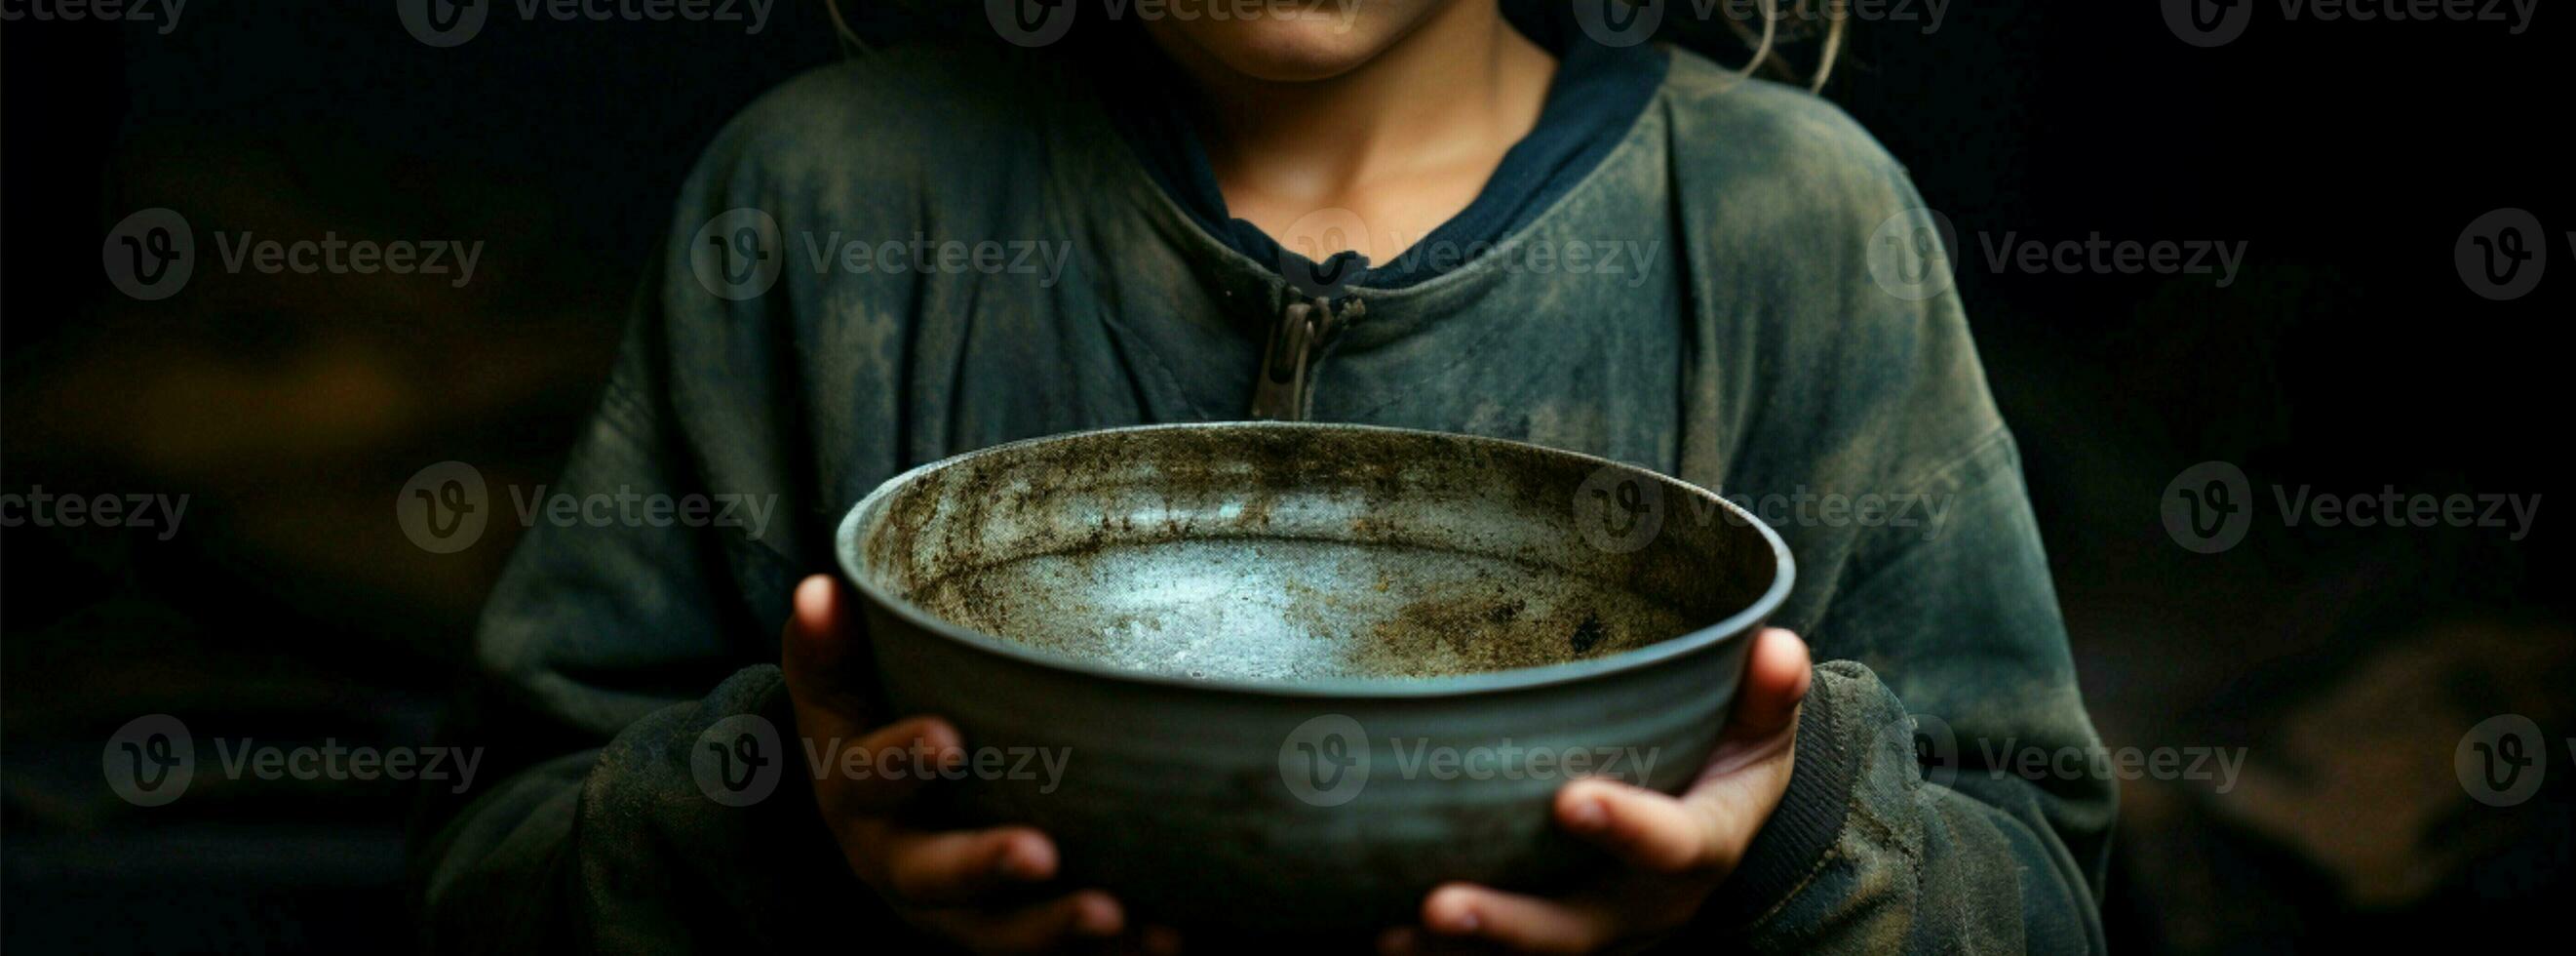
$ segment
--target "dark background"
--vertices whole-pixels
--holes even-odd
[[[2090,706],[2111,745],[2247,748],[2242,781],[2128,781],[2106,919],[2122,949],[2203,952],[2450,943],[2557,916],[2534,905],[2576,898],[2576,752],[2558,749],[2540,797],[2503,810],[2472,803],[2450,771],[2460,735],[2491,714],[2529,715],[2553,742],[2576,736],[2565,539],[2549,502],[2563,486],[2567,357],[2560,332],[2576,301],[2576,208],[2562,184],[2566,48],[2558,24],[2289,22],[2264,3],[2244,38],[2215,50],[2180,43],[2148,0],[1954,5],[1930,36],[1908,23],[1861,23],[1830,94],[1878,135],[1961,232],[1961,284],[1997,396],[2019,434]],[[384,2],[280,5],[194,0],[171,35],[101,24],[19,21],[0,26],[0,323],[0,488],[191,494],[182,534],[19,526],[0,537],[0,892],[0,944],[11,950],[345,950],[408,937],[402,888],[409,785],[231,782],[202,771],[184,801],[146,811],[115,798],[99,777],[100,742],[137,715],[177,713],[198,737],[425,744],[465,656],[472,618],[516,531],[503,521],[466,552],[434,556],[411,545],[392,520],[397,490],[423,465],[458,458],[504,486],[547,482],[602,379],[640,264],[658,248],[679,180],[720,122],[769,85],[843,54],[815,0],[781,0],[760,35],[717,23],[525,23],[501,10],[470,44],[442,51],[414,42]],[[2242,546],[2210,556],[2179,548],[2158,521],[2164,486],[2189,464],[2232,461],[2266,488],[2542,495],[2534,530],[2286,527],[2264,509]],[[487,240],[475,281],[461,290],[438,278],[222,274],[210,231]],[[2233,286],[2206,276],[2039,275],[1985,270],[1981,238],[2081,239],[2245,241],[2249,254]],[[198,273],[180,296],[146,304],[115,293],[100,266],[103,235],[130,211],[176,207],[200,233]],[[2500,206],[2530,209],[2548,229],[2552,274],[2526,298],[2496,303],[2472,294],[2452,265],[2462,229]]]

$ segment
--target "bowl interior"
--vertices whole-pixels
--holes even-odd
[[[946,622],[1022,645],[1134,672],[1273,683],[1444,676],[1550,665],[1611,656],[1710,626],[1761,601],[1780,571],[1771,537],[1705,491],[1645,471],[1517,443],[1431,433],[1330,425],[1228,424],[1100,431],[995,447],[912,472],[871,498],[855,521],[860,575],[879,590]]]

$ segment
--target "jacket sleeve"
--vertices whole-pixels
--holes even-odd
[[[850,873],[812,801],[810,760],[795,730],[776,664],[792,587],[802,576],[834,569],[829,539],[843,508],[905,464],[944,455],[950,436],[905,430],[899,409],[924,398],[903,369],[943,339],[916,334],[920,275],[897,270],[825,275],[805,258],[819,236],[919,236],[924,170],[960,148],[941,134],[976,112],[921,107],[965,68],[938,51],[904,50],[814,70],[766,94],[718,132],[678,195],[666,244],[647,275],[603,397],[552,487],[492,493],[495,520],[517,516],[521,496],[602,504],[607,520],[539,511],[488,601],[474,641],[476,669],[458,743],[488,748],[483,786],[466,805],[431,808],[413,880],[433,949],[518,952],[561,947],[626,952],[777,950],[808,941],[848,950],[861,926],[880,938],[900,925]]]
[[[776,666],[776,641],[798,565],[767,543],[797,498],[763,479],[730,476],[718,486],[673,432],[671,358],[664,339],[667,309],[699,298],[669,298],[657,280],[649,283],[603,398],[554,487],[496,490],[487,497],[498,521],[550,501],[603,502],[596,512],[558,521],[539,510],[484,611],[474,646],[479,673],[457,733],[461,744],[487,747],[487,785],[463,808],[442,808],[416,873],[429,944],[438,951],[678,951],[783,942],[818,913],[841,914],[870,898],[850,878],[810,802]],[[760,766],[747,795],[726,789],[722,765],[709,774],[704,749],[757,727]],[[698,519],[653,520],[649,511],[607,513],[620,502],[668,497],[684,516],[690,500],[707,502]]]
[[[1790,499],[1774,519],[1798,562],[1796,591],[1775,620],[1806,637],[1819,667],[1801,718],[1794,771],[1784,800],[1697,926],[1761,951],[2074,952],[2103,948],[2098,903],[2117,791],[2113,779],[2092,769],[2101,747],[2085,711],[2014,439],[1995,408],[1950,271],[1952,248],[1971,258],[1897,165],[1845,116],[1806,94],[1749,84],[1690,104],[1676,123],[1726,123],[1725,149],[1690,154],[1681,186],[1713,170],[1684,219],[1698,238],[1713,385],[1705,408],[1714,447],[1699,473],[1717,476],[1730,498]]]
[[[2008,434],[1998,433],[1919,492],[1948,510],[1931,535],[1846,568],[1830,605],[1810,629],[1821,664],[1801,716],[1794,771],[1780,810],[1761,832],[1708,918],[1762,951],[1913,952],[2098,952],[2104,948],[2097,903],[2116,791],[2112,781],[2060,756],[2100,748],[2076,692],[2067,644]]]

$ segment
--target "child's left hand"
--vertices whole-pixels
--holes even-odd
[[[1628,868],[1579,893],[1549,900],[1454,882],[1437,888],[1423,900],[1420,926],[1391,929],[1381,936],[1380,949],[1389,954],[1459,951],[1585,953],[1651,940],[1683,927],[1730,874],[1780,802],[1791,775],[1799,708],[1812,679],[1807,647],[1796,635],[1777,628],[1758,633],[1731,721],[1698,780],[1680,798],[1602,778],[1578,780],[1560,789],[1554,807],[1557,824],[1620,858]]]

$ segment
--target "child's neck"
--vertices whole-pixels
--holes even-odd
[[[1213,127],[1205,130],[1209,157],[1231,215],[1253,222],[1290,250],[1318,259],[1351,248],[1383,264],[1471,204],[1510,148],[1535,126],[1555,69],[1555,59],[1505,22],[1492,2],[1458,2],[1446,6],[1371,60],[1338,76],[1303,82],[1265,81],[1236,72],[1180,42],[1163,46],[1201,86]],[[1365,225],[1366,235],[1353,235],[1352,218]]]

